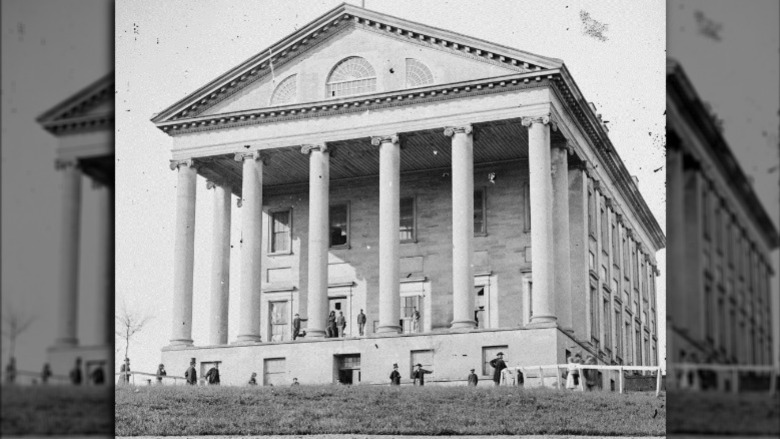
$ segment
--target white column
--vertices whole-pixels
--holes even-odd
[[[379,324],[377,333],[401,333],[400,320],[400,231],[400,143],[397,135],[388,136],[372,137],[372,145],[380,146],[379,207],[380,211],[379,218]]]
[[[196,180],[197,174],[194,162],[189,160],[171,161],[171,169],[178,172],[174,261],[174,286],[172,330],[170,345],[192,346],[193,269],[194,265],[194,244],[196,193]]]
[[[573,333],[572,314],[572,293],[570,259],[571,255],[569,227],[569,194],[568,171],[568,156],[572,148],[565,142],[554,143],[551,153],[553,204],[553,217],[555,276],[554,288],[556,301],[556,310],[558,315],[560,328]]]
[[[674,333],[674,323],[680,324],[677,319],[684,319],[680,312],[685,309],[684,296],[687,268],[685,229],[685,188],[683,164],[683,153],[676,136],[670,135],[668,140],[667,157],[667,220],[668,266],[675,268],[667,272],[667,301],[669,305],[666,312],[667,326],[667,351],[670,352],[669,361],[678,361],[678,352],[673,349]]]
[[[228,344],[228,324],[230,253],[231,227],[231,201],[232,189],[230,185],[226,183],[219,184],[210,181],[206,183],[208,189],[214,189],[213,210],[213,216],[212,257],[212,268],[210,306],[210,326],[209,345],[215,345]]]
[[[329,226],[329,153],[325,144],[304,145],[300,151],[304,154],[309,154],[309,219],[308,264],[308,312],[307,337],[321,338],[325,336],[325,330],[328,311],[328,254],[330,241]]]
[[[452,139],[452,238],[453,252],[452,256],[453,302],[453,320],[451,325],[452,329],[475,329],[474,310],[475,303],[474,292],[473,254],[474,219],[473,143],[472,126],[466,125],[461,127],[449,127],[445,129],[444,134]]]
[[[262,251],[262,188],[263,164],[259,152],[236,153],[235,160],[243,163],[241,219],[242,223],[241,266],[241,276],[239,306],[239,329],[236,343],[260,342],[260,302],[262,271],[261,267]]]
[[[59,282],[60,288],[58,334],[54,345],[61,346],[73,346],[78,345],[77,326],[79,275],[79,259],[81,192],[81,174],[76,160],[57,160],[54,167],[61,172],[62,178],[61,198],[62,202],[62,218],[60,260],[60,275]]]
[[[100,254],[96,261],[95,269],[98,276],[98,289],[95,304],[95,309],[97,340],[105,344],[114,344],[114,317],[115,313],[114,306],[114,262],[115,258],[114,249],[114,188],[93,181],[94,186],[98,189],[98,200],[100,216],[98,220],[97,230],[99,238],[98,242]]]
[[[531,212],[532,277],[534,293],[533,302],[533,315],[531,324],[547,324],[556,322],[554,291],[554,241],[553,234],[551,159],[550,144],[550,116],[538,117],[523,117],[522,122],[528,129],[529,173]]]

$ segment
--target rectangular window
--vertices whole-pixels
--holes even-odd
[[[633,267],[634,275],[634,288],[637,289],[639,288],[639,279],[640,275],[639,268],[639,253],[635,247],[632,250],[632,257],[634,261],[634,269]]]
[[[603,252],[606,253],[608,252],[609,244],[609,238],[607,230],[607,214],[605,208],[602,207],[600,211],[601,229],[601,247]]]
[[[595,347],[598,347],[599,337],[600,336],[599,331],[600,326],[599,315],[599,294],[597,286],[591,283],[591,299],[590,303],[591,325],[591,339]]]
[[[623,241],[623,270],[625,279],[628,280],[630,273],[629,252],[629,248],[628,241],[624,236]]]
[[[509,353],[508,350],[508,346],[504,345],[505,346],[498,346],[482,347],[482,375],[492,377],[494,369],[490,365],[490,361],[497,358],[497,353],[502,352],[508,357]]]
[[[600,278],[604,285],[608,285],[608,282],[607,269],[605,265],[602,265],[601,268],[601,274],[600,272],[601,277]]]
[[[289,301],[280,301],[278,302],[269,302],[268,306],[269,320],[271,328],[270,333],[270,341],[286,341],[288,337],[289,319]]]
[[[400,203],[400,238],[401,242],[414,242],[416,239],[416,226],[415,222],[416,218],[415,211],[415,199],[411,196],[406,198],[401,198]]]
[[[595,240],[596,236],[596,223],[594,215],[595,215],[595,200],[593,195],[593,191],[589,189],[588,192],[588,223],[589,233]]]
[[[717,306],[718,310],[718,317],[720,324],[718,325],[719,333],[719,345],[721,350],[725,351],[726,347],[726,319],[725,302],[723,296],[721,295],[718,300]]]
[[[709,203],[707,189],[703,188],[702,192],[701,205],[701,216],[703,235],[705,239],[709,239],[710,234],[709,225]]]
[[[623,358],[623,339],[621,331],[622,327],[622,320],[620,308],[619,307],[614,310],[615,339],[616,344],[615,347],[615,353],[616,357]]]
[[[612,293],[617,294],[618,294],[618,284],[617,280],[613,278],[611,284],[611,289]]]
[[[625,322],[624,327],[624,334],[626,342],[626,348],[625,359],[628,364],[633,364],[633,349],[631,341],[631,326],[630,322]]]
[[[410,360],[411,360],[410,365],[409,376],[411,376],[416,364],[421,364],[422,368],[429,371],[434,372],[434,367],[433,358],[434,350],[417,350],[415,351],[411,351]],[[432,374],[425,377],[426,381],[431,378],[433,374]]]
[[[619,246],[617,226],[613,221],[612,226],[612,232],[611,230],[612,238],[612,253],[614,264],[617,265],[619,260]]]
[[[611,349],[612,334],[611,325],[611,306],[609,300],[605,299],[603,302],[604,328],[604,350],[610,353]]]
[[[291,248],[291,211],[289,210],[271,212],[270,253],[289,253]]]
[[[485,189],[478,189],[474,191],[474,235],[486,235],[486,204]]]
[[[589,252],[589,270],[595,272],[595,256],[593,252]]]
[[[286,358],[272,358],[270,359],[264,359],[264,370],[263,385],[268,386],[268,385],[279,386],[287,384],[285,379],[286,375]]]
[[[330,205],[330,247],[348,246],[349,242],[349,208],[348,204]]]
[[[638,327],[635,331],[635,341],[634,346],[635,352],[634,352],[636,360],[636,365],[642,365],[641,346],[641,337],[639,328]]]
[[[708,281],[705,285],[704,294],[705,305],[704,314],[706,333],[706,338],[710,340],[714,340],[714,316],[712,312],[712,304],[713,300],[711,287]]]

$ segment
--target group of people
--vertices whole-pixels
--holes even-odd
[[[494,385],[500,385],[502,373],[507,367],[506,363],[503,359],[503,352],[496,353],[496,358],[490,361],[490,365],[494,370],[493,377]],[[423,369],[422,364],[416,363],[411,375],[412,384],[416,386],[425,386],[425,375],[433,373],[431,370]],[[390,386],[401,386],[401,376],[398,364],[394,362],[393,369],[390,375]],[[479,378],[475,372],[476,369],[472,368],[467,378],[468,386],[478,386]],[[522,380],[522,376],[519,378]]]
[[[74,366],[71,370],[68,377],[72,385],[83,385],[82,359],[78,356],[75,360]],[[16,362],[14,357],[10,357],[5,369],[5,380],[6,384],[15,384],[18,373],[16,366]],[[105,372],[102,365],[97,365],[88,376],[92,384],[97,385],[101,385],[105,383]],[[44,363],[40,376],[40,382],[47,385],[53,374],[49,363]],[[31,384],[38,384],[37,380],[33,379]]]
[[[578,365],[584,364],[587,365],[596,365],[597,362],[594,356],[588,355],[584,361],[579,353],[572,356],[567,359],[567,368],[564,372],[564,377],[566,380],[565,388],[569,390],[580,390],[584,387],[585,390],[590,391],[594,390],[597,386],[599,381],[599,372],[595,369],[586,369],[582,370],[582,376],[580,376],[580,371]],[[580,380],[584,380],[583,387],[580,383]]]
[[[346,332],[347,322],[343,312],[340,310],[337,316],[335,311],[330,311],[327,321],[325,331],[325,338],[343,338]],[[300,315],[296,313],[293,319],[292,330],[292,339],[295,340],[306,336],[306,331],[301,329],[301,322],[305,319],[301,319]],[[357,324],[359,336],[365,335],[365,327],[367,318],[362,308],[357,317]]]

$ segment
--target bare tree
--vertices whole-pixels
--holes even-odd
[[[21,310],[12,306],[10,302],[6,301],[3,305],[3,311],[2,336],[8,338],[9,342],[9,358],[13,358],[14,356],[16,341],[21,334],[30,327],[35,318]]]
[[[141,331],[146,324],[152,319],[152,317],[143,313],[129,309],[125,303],[121,308],[115,318],[116,319],[115,332],[117,336],[125,342],[125,358],[128,358],[129,345],[132,337],[137,333]]]

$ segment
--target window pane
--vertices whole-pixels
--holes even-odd
[[[414,211],[414,198],[411,197],[407,198],[402,198],[400,201],[400,241],[413,241],[415,238],[414,233],[415,227],[414,220],[415,222]]]
[[[333,246],[346,245],[348,242],[348,209],[347,205],[336,205],[330,207],[330,245]]]
[[[290,211],[282,211],[280,212],[276,212],[272,214],[272,225],[271,248],[271,253],[280,252],[289,252],[290,232]]]
[[[474,191],[474,234],[485,234],[485,222],[484,199],[484,191],[482,189]]]

